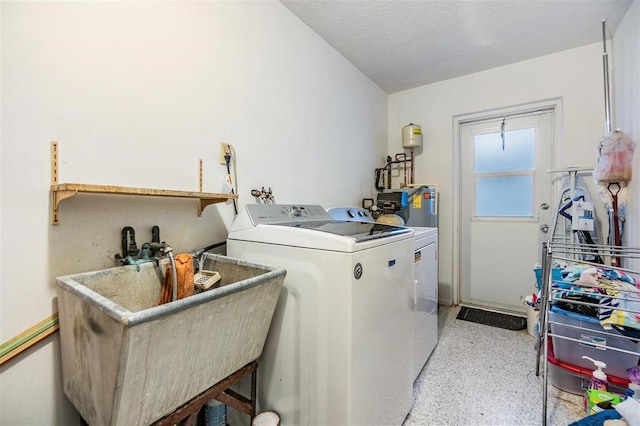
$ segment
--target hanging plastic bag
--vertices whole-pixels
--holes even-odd
[[[635,145],[630,136],[623,132],[619,131],[615,131],[604,138],[599,147],[600,151],[597,166],[593,173],[595,180],[599,182],[627,182],[631,180],[632,176],[632,164]]]

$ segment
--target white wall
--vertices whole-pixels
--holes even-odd
[[[636,151],[634,157],[634,176],[628,186],[628,206],[625,224],[625,245],[639,247],[640,243],[640,146],[638,142],[640,137],[640,1],[634,1],[617,29],[613,38],[613,47],[611,55],[613,60],[612,86],[613,94],[612,102],[614,111],[612,123],[614,128],[619,128],[630,136],[636,143]],[[639,262],[633,268],[640,268]]]
[[[253,188],[272,187],[278,202],[357,206],[363,196],[372,196],[373,171],[386,155],[387,95],[276,1],[242,2],[2,2],[1,57],[2,122],[1,181],[1,339],[2,343],[55,312],[55,276],[113,266],[120,244],[120,231],[125,224],[135,226],[138,244],[151,240],[150,227],[160,225],[161,235],[179,253],[224,240],[234,214],[230,204],[210,206],[197,218],[197,201],[189,200],[81,195],[62,201],[59,226],[49,224],[50,140],[59,141],[60,181],[195,191],[198,187],[198,159],[204,159],[204,191],[220,192],[225,167],[218,165],[219,141],[231,142],[237,155],[239,205],[255,202],[248,192]],[[60,382],[58,337],[51,337],[1,366],[0,424],[13,425],[77,424],[77,414],[63,395]]]
[[[596,148],[604,133],[604,111],[601,42],[582,47],[397,93],[389,96],[389,152],[401,152],[401,127],[410,122],[421,124],[424,136],[423,152],[416,157],[416,182],[437,184],[440,197],[439,212],[439,298],[441,303],[452,304],[454,283],[453,258],[453,142],[453,124],[454,116],[555,98],[562,98],[561,151],[558,156],[556,167],[578,166],[583,167],[594,167],[596,160]]]

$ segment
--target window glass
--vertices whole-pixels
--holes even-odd
[[[535,169],[535,128],[524,129],[505,132],[504,150],[500,132],[475,136],[475,173],[490,173],[514,171],[531,170]]]
[[[533,172],[535,168],[535,128],[506,131],[503,140],[500,132],[474,136],[474,165],[476,188],[476,217],[533,217]]]
[[[519,175],[515,176],[476,178],[476,216],[485,217],[533,217],[533,175]]]

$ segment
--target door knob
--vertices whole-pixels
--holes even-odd
[[[548,210],[550,206],[549,205],[548,203],[543,203],[540,205],[540,209],[543,210]]]
[[[544,224],[540,226],[540,230],[544,233],[548,233],[549,229],[549,226],[546,224]]]

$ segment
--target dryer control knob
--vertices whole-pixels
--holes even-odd
[[[290,211],[290,215],[293,217],[300,217],[302,214],[302,210],[297,206],[292,206]]]

